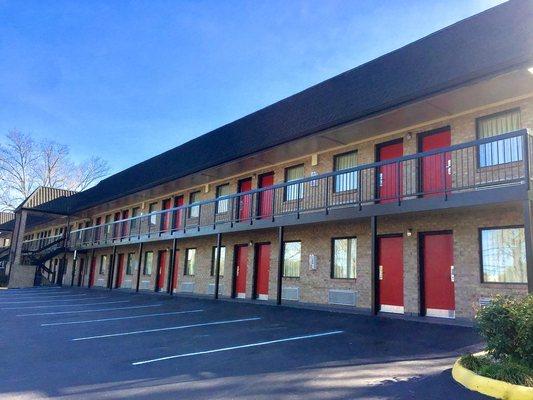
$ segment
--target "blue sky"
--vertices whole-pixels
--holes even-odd
[[[108,161],[114,173],[326,79],[415,40],[452,23],[498,4],[500,0],[359,0],[343,1],[313,0],[255,1],[130,1],[112,0],[60,1],[0,0],[0,141],[7,131],[14,128],[69,145],[74,158],[79,160],[96,153]]]

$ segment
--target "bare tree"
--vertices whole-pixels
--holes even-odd
[[[79,191],[86,189],[108,174],[109,168],[106,161],[98,157],[92,157],[79,163],[72,162],[68,146],[49,140],[38,142],[29,135],[13,129],[6,136],[6,143],[0,146],[0,210],[13,210],[39,186],[45,186]]]

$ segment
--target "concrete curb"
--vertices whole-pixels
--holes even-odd
[[[533,388],[512,384],[478,375],[462,366],[459,358],[455,363],[452,370],[452,375],[455,381],[456,381],[468,389],[474,391],[499,399],[512,400],[533,400]]]

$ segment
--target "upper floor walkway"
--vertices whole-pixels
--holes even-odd
[[[71,231],[66,234],[24,241],[23,251],[35,251],[63,238],[67,248],[74,250],[149,241],[155,241],[301,224],[354,219],[373,216],[514,201],[527,199],[529,189],[533,140],[526,129],[496,136],[357,166],[353,168],[308,177],[253,190],[223,196],[213,199],[175,207],[168,207],[163,210]]]

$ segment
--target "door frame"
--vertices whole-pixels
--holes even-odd
[[[389,238],[404,237],[403,233],[389,233],[387,234],[380,234],[376,236],[376,246],[374,268],[374,277],[375,275],[374,284],[374,308],[376,314],[380,312],[380,298],[379,293],[380,295],[379,270],[379,261],[380,239],[383,238]],[[402,292],[405,297],[405,288],[402,288]],[[405,244],[402,240],[402,246]]]
[[[168,253],[168,249],[157,250],[157,265],[156,263],[157,269],[155,283],[155,292],[159,292],[164,291],[164,281],[163,284],[163,288],[159,288],[160,272],[160,258],[162,253]],[[168,264],[168,256],[167,258],[165,254],[165,264]],[[168,265],[164,265],[165,271],[168,269]]]
[[[262,187],[261,185],[261,181],[264,177],[268,176],[272,176],[273,180],[273,182],[271,186],[275,185],[274,179],[275,177],[275,172],[273,171],[268,171],[270,172],[263,173],[258,175],[257,180],[257,189],[263,188]],[[260,217],[261,205],[261,193],[259,193],[257,197],[256,207],[255,214],[256,217]],[[274,210],[272,210],[272,213],[274,213]],[[262,244],[266,244],[266,241],[265,243]]]
[[[258,298],[257,287],[258,269],[259,265],[258,250],[259,246],[263,245],[267,245],[272,246],[271,242],[264,241],[266,242],[260,242],[254,243],[254,254],[253,261],[252,280],[253,278],[252,285],[252,299],[255,300]],[[269,270],[270,272],[270,267]]]
[[[402,136],[398,138],[375,144],[374,155],[375,162],[379,162],[383,160],[380,159],[380,150],[384,147],[397,144],[401,142],[403,147],[404,140]],[[379,177],[379,173],[375,173],[374,182],[375,187],[374,194],[375,200],[374,198],[374,203],[379,204],[381,200],[379,199],[380,195]]]
[[[447,131],[450,131],[450,143],[451,145],[451,125],[448,125],[422,132],[417,134],[417,153],[422,153],[423,139],[429,136]],[[416,179],[417,179],[417,190],[419,198],[423,197],[423,167],[422,158],[418,158],[417,163],[417,167],[418,171]]]
[[[434,235],[451,234],[453,239],[453,230],[434,230],[430,231],[418,232],[418,265],[419,287],[419,316],[426,316],[425,297],[425,288],[424,249],[425,251],[424,242],[424,237],[427,236]]]
[[[231,298],[235,299],[237,296],[236,287],[236,283],[237,275],[236,277],[238,257],[237,256],[238,250],[236,249],[244,247],[249,247],[248,243],[242,244],[243,243],[240,244],[236,244],[235,243],[233,252],[232,273],[232,283]]]

